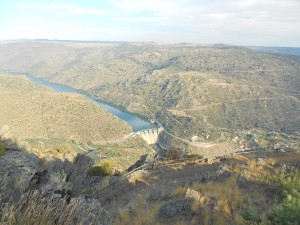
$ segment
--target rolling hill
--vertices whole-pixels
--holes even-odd
[[[9,131],[11,135],[22,140],[29,140],[42,139],[49,140],[54,139],[71,140],[77,143],[85,143],[89,141],[98,142],[118,139],[131,132],[130,127],[125,122],[110,114],[92,102],[79,95],[62,93],[57,93],[49,88],[35,84],[23,76],[13,76],[0,73],[0,106],[1,110],[0,119],[0,125],[9,125]]]
[[[85,90],[95,97],[118,105],[132,112],[141,114],[157,121],[164,126],[167,130],[175,135],[188,138],[194,135],[210,140],[218,140],[221,134],[220,130],[228,130],[257,128],[276,131],[297,131],[300,127],[299,111],[300,107],[300,57],[296,55],[280,54],[280,48],[276,53],[265,53],[244,47],[221,45],[210,46],[187,44],[127,43],[89,43],[34,41],[22,41],[18,42],[2,42],[0,46],[0,68],[14,71],[27,72],[52,82],[64,84],[79,89]]]

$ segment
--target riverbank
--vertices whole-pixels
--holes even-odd
[[[98,99],[94,98],[85,91],[72,88],[64,85],[51,83],[41,79],[29,74],[21,72],[9,71],[0,69],[0,72],[3,72],[10,75],[21,75],[25,76],[32,81],[36,83],[50,88],[57,92],[64,93],[68,93],[79,94],[91,101],[94,102],[105,110],[121,119],[127,123],[131,126],[132,130],[136,132],[137,131],[156,128],[156,126],[152,124],[144,118],[133,113],[124,110],[119,107],[115,106],[116,105],[108,104]]]

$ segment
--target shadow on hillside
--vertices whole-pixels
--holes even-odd
[[[58,149],[54,157],[43,153],[43,157],[40,157],[20,147],[12,140],[7,139],[2,142],[6,150],[5,154],[0,157],[0,205],[11,201],[17,203],[25,194],[32,193],[47,198],[55,196],[55,198],[64,198],[67,202],[72,198],[82,195],[88,198],[96,198],[97,190],[100,190],[106,183],[108,184],[117,179],[121,179],[118,177],[111,177],[89,176],[86,175],[89,168],[91,168],[93,164],[93,160],[85,154],[78,154],[71,160],[67,152],[61,153]],[[101,196],[98,194],[99,200],[101,200]],[[128,183],[125,179],[124,183]]]
[[[102,204],[108,207],[112,207],[116,206],[118,202],[123,202],[125,209],[139,194],[146,198],[150,198],[159,196],[165,198],[165,192],[169,196],[179,187],[191,188],[196,185],[201,184],[213,183],[214,184],[224,184],[234,176],[239,175],[234,171],[247,167],[248,162],[241,158],[229,157],[222,160],[218,159],[208,164],[204,159],[202,163],[184,162],[174,163],[172,159],[172,164],[160,165],[157,163],[154,168],[148,167],[147,169],[138,171],[123,182],[116,183],[115,185],[110,185],[109,188],[100,190],[97,195]],[[242,185],[245,190],[251,189],[249,188],[259,186],[262,184],[254,182],[254,185],[248,181],[243,183],[243,181],[235,181],[237,186]]]

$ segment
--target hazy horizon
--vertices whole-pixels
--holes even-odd
[[[300,47],[300,17],[298,11],[300,7],[300,1],[294,0],[281,1],[277,0],[267,0],[263,2],[256,0],[247,0],[243,1],[233,0],[220,1],[216,0],[174,0],[154,1],[140,0],[107,0],[101,1],[91,0],[83,2],[78,0],[51,1],[47,0],[42,3],[36,0],[13,0],[0,3],[0,21],[1,29],[0,40],[35,39],[89,41],[130,42],[187,43],[204,44],[208,45],[222,43],[230,45],[247,46],[288,47]]]

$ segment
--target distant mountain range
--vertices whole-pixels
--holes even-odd
[[[298,47],[266,47],[260,46],[262,47],[254,46],[247,46],[247,48],[248,48],[255,51],[259,52],[272,53],[283,54],[292,55],[296,55],[300,56],[300,48]]]
[[[188,138],[195,135],[217,141],[221,135],[221,130],[229,132],[234,129],[246,129],[257,128],[269,130],[295,131],[300,129],[300,48],[266,47],[246,47],[223,45],[216,45],[212,46],[191,44],[121,43],[115,42],[95,42],[59,41],[37,40],[39,41],[0,42],[0,68],[13,71],[26,72],[54,83],[59,83],[86,91],[98,98],[118,105],[132,112],[141,114],[157,121],[164,126],[167,130],[175,135]]]

